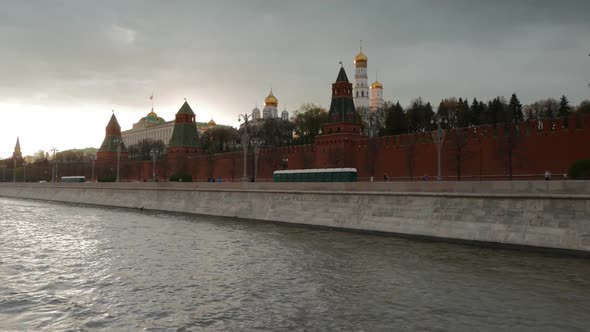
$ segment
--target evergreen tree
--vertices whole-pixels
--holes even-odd
[[[480,101],[479,104],[479,109],[478,111],[479,115],[477,119],[477,124],[480,125],[485,124],[485,114],[487,111],[487,104],[482,101]]]
[[[412,102],[407,111],[408,124],[408,128],[410,132],[419,132],[428,131],[432,129],[431,121],[434,114],[432,107],[429,102],[424,104],[421,98],[417,98]]]
[[[511,97],[510,101],[505,113],[504,122],[507,123],[522,122],[524,118],[522,110],[522,105],[519,100],[516,94],[517,93],[513,93]]]
[[[488,105],[484,113],[484,123],[487,124],[495,125],[499,123],[503,122],[504,113],[507,106],[504,98],[500,97],[495,97],[492,101],[488,102]]]
[[[472,118],[472,116],[469,104],[467,100],[468,99],[463,100],[460,98],[458,103],[457,108],[455,123],[455,128],[464,128],[469,126],[471,122]]]
[[[434,127],[431,123],[434,115],[434,111],[429,101],[425,106],[423,112],[423,130],[426,131],[432,130],[435,126]]]
[[[481,114],[480,110],[479,103],[476,98],[474,98],[470,107],[471,115],[471,123],[476,126],[479,125],[479,119]]]
[[[590,114],[590,99],[585,99],[587,100],[582,101],[576,109],[576,112],[583,114]]]
[[[568,100],[566,96],[564,95],[562,95],[559,105],[558,116],[562,117],[566,117],[570,114],[572,110]]]
[[[398,101],[395,105],[391,105],[386,111],[385,127],[381,129],[380,134],[381,136],[386,135],[396,135],[403,134],[408,132],[408,124],[406,115],[402,107]]]
[[[453,126],[454,122],[454,117],[458,102],[453,96],[452,98],[443,99],[439,104],[437,111],[437,114],[443,122],[441,123],[442,128],[447,129]]]

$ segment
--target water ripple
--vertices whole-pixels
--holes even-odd
[[[266,223],[122,209],[113,209],[0,198],[0,330],[82,330],[273,331],[388,331],[392,330],[433,331],[475,330],[484,331],[509,330],[529,331],[586,330],[590,327],[590,265],[587,260],[503,250],[494,250],[326,230],[317,230]]]

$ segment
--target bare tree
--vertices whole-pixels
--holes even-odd
[[[460,181],[462,173],[462,165],[467,156],[465,152],[465,148],[468,143],[468,134],[467,130],[463,129],[454,129],[450,131],[450,134],[447,140],[449,152],[448,155],[454,162],[457,176],[457,180]]]
[[[369,138],[367,142],[366,158],[365,158],[367,169],[369,170],[370,176],[374,176],[376,166],[378,150],[378,145],[377,138]]]
[[[416,151],[416,137],[413,135],[408,135],[406,136],[408,140],[406,146],[406,150],[407,164],[409,172],[410,180],[413,180],[414,174],[415,163]]]
[[[499,152],[503,157],[505,162],[506,170],[511,181],[513,177],[513,171],[515,160],[517,156],[517,150],[521,137],[520,128],[519,130],[518,124],[510,123],[505,123],[503,127],[503,131],[501,135],[498,135],[499,145]]]

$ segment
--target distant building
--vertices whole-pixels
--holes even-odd
[[[364,134],[371,136],[376,136],[385,123],[383,107],[384,107],[383,90],[383,86],[377,79],[370,87],[368,84],[368,58],[364,53],[363,53],[362,45],[354,60],[355,68],[355,81],[353,97],[356,110],[359,114],[364,124],[365,129]]]
[[[257,106],[251,111],[252,120],[256,121],[257,120],[262,120],[272,118],[279,118],[278,108],[278,104],[279,104],[278,100],[274,95],[272,89],[271,89],[269,94],[266,98],[264,102],[264,107],[262,113],[262,118],[260,110]],[[289,113],[286,108],[281,112],[280,118],[287,121],[289,117]]]
[[[121,135],[127,147],[136,144],[145,139],[151,139],[155,141],[160,140],[166,145],[168,145],[173,133],[175,121],[166,121],[155,113],[152,108],[150,113],[146,116],[141,118],[137,123],[133,124],[133,128],[122,132]],[[208,122],[195,122],[199,136],[209,129],[218,126],[225,127],[229,127],[231,126],[218,125],[212,119]]]
[[[256,106],[251,112],[251,118],[249,121],[249,126],[253,127],[253,130],[257,130],[265,122],[262,120],[271,119],[279,119],[287,121],[289,120],[289,113],[285,107],[279,117],[278,109],[279,101],[274,95],[271,88],[269,95],[265,99],[264,103],[264,107],[262,111],[262,117],[260,109]],[[245,123],[241,123],[240,128],[244,127]]]
[[[19,162],[23,160],[20,144],[19,137],[17,137],[17,139],[16,143],[12,157],[15,161]]]

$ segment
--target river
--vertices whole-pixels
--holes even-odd
[[[489,331],[506,330],[529,331],[582,331],[590,328],[590,261],[586,259],[510,250],[483,248],[452,244],[233,219],[0,198],[0,330],[80,330],[279,331],[431,331]]]

